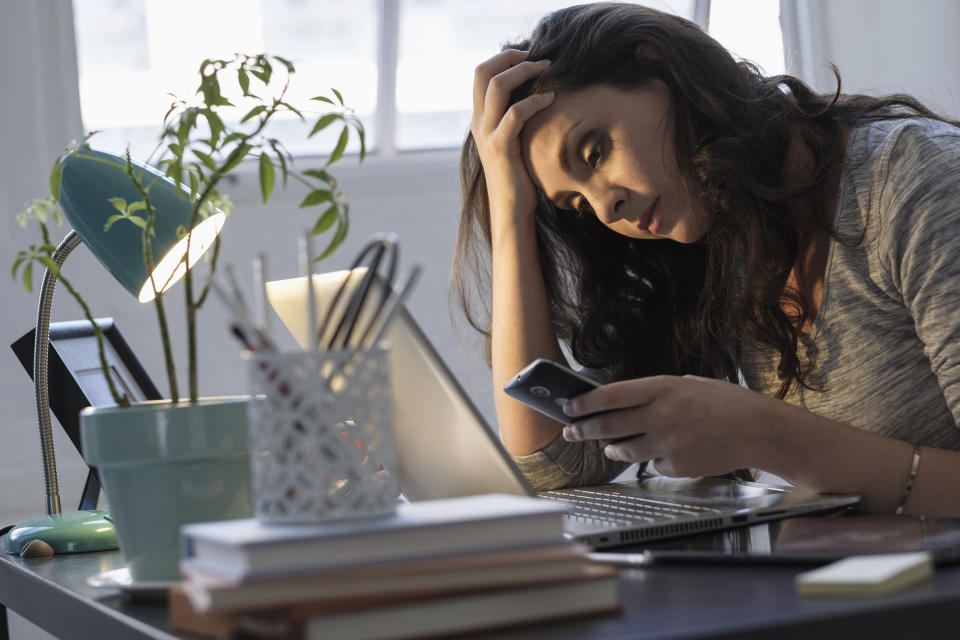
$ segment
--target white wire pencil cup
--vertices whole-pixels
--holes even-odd
[[[388,471],[395,468],[394,416],[388,345],[382,338],[420,272],[415,265],[400,286],[393,288],[398,246],[393,235],[377,235],[363,248],[331,300],[320,300],[315,292],[310,241],[301,242],[301,262],[306,273],[307,327],[316,327],[305,350],[278,352],[265,325],[265,312],[253,323],[237,288],[229,294],[218,288],[237,320],[233,330],[248,348],[246,363],[251,399],[249,404],[250,450],[256,518],[266,523],[309,523],[390,515],[397,507],[399,491]],[[267,268],[260,258],[254,269],[260,287]]]

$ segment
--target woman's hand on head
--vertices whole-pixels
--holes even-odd
[[[532,216],[537,200],[535,188],[525,168],[520,147],[520,132],[525,122],[536,113],[550,105],[553,99],[553,93],[534,94],[508,107],[511,92],[525,82],[538,76],[550,65],[548,61],[527,62],[527,52],[508,48],[480,64],[475,70],[471,130],[484,171],[492,220],[497,220],[499,216]]]
[[[574,398],[564,409],[571,417],[571,424],[564,429],[564,438],[572,441],[593,439],[614,440],[603,451],[611,459],[636,462],[653,461],[658,472],[666,476],[687,477],[718,475],[746,467],[761,467],[766,436],[771,435],[763,427],[767,418],[774,416],[785,403],[730,383],[693,376],[654,376],[609,384]]]

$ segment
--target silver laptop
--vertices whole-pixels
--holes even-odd
[[[394,391],[397,463],[390,471],[406,499],[413,501],[498,492],[562,500],[571,504],[565,525],[568,536],[598,548],[639,542],[780,519],[796,515],[840,509],[860,500],[855,495],[820,495],[792,487],[709,478],[697,479],[652,478],[645,480],[563,490],[533,492],[496,436],[407,310],[402,307],[386,335],[391,347],[391,374]],[[306,277],[267,282],[267,299],[302,348],[309,344]],[[349,271],[313,275],[317,318],[322,319]],[[381,286],[367,301],[358,322],[362,327],[372,316],[386,289]],[[346,289],[361,281],[356,273]]]

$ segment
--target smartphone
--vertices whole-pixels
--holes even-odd
[[[519,400],[528,406],[564,424],[570,424],[571,418],[562,411],[563,405],[571,398],[601,386],[598,382],[567,367],[547,359],[537,359],[524,368],[504,386],[504,391],[510,396]]]

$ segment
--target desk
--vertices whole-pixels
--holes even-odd
[[[793,579],[799,568],[782,566],[663,565],[642,569],[621,570],[621,601],[624,607],[621,615],[553,623],[476,636],[491,640],[609,638],[647,640],[676,640],[694,638],[827,638],[956,638],[960,603],[960,565],[937,568],[933,581],[904,593],[882,599],[820,600],[799,598],[794,594]],[[52,634],[72,640],[114,638],[156,639],[187,638],[170,631],[163,602],[129,600],[121,592],[91,588],[84,583],[88,576],[123,565],[117,551],[59,556],[51,559],[25,559],[0,553],[0,602]]]

